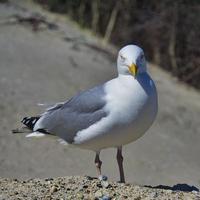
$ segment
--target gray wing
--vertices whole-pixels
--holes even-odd
[[[72,143],[77,132],[83,129],[87,128],[107,115],[107,113],[104,109],[105,103],[106,105],[105,96],[104,85],[102,85],[81,93],[75,96],[68,101],[62,104],[58,104],[58,105],[46,111],[41,117],[36,124],[33,131],[37,131],[39,129],[43,129],[49,133],[57,136],[63,139],[69,143]]]

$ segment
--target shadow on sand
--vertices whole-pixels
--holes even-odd
[[[162,189],[176,191],[190,192],[195,191],[199,192],[199,189],[197,187],[188,185],[189,184],[177,184],[171,187],[171,186],[160,185],[156,186],[151,186],[145,185],[145,187],[158,189]]]

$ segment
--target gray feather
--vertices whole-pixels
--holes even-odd
[[[105,103],[106,105],[105,96],[104,85],[102,85],[81,93],[75,96],[68,101],[61,105],[56,106],[44,113],[44,114],[40,119],[37,126],[37,123],[34,131],[37,131],[37,129],[44,129],[51,134],[58,136],[63,139],[69,143],[73,142],[77,132],[83,129],[87,128],[107,115],[106,111],[104,109]]]

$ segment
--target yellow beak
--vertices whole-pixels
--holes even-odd
[[[132,63],[129,67],[129,72],[134,76],[138,75],[137,74],[137,70],[138,70],[136,65]]]

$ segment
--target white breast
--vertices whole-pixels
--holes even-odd
[[[106,90],[106,99],[107,103],[105,107],[109,114],[108,116],[102,119],[97,123],[82,131],[78,133],[76,139],[76,143],[83,148],[98,150],[104,148],[123,145],[133,141],[142,136],[145,132],[150,126],[154,120],[157,112],[157,96],[155,87],[152,81],[149,76],[145,77],[145,82],[142,77],[142,79],[138,81],[132,77],[128,76],[122,76],[107,82],[105,90]]]

